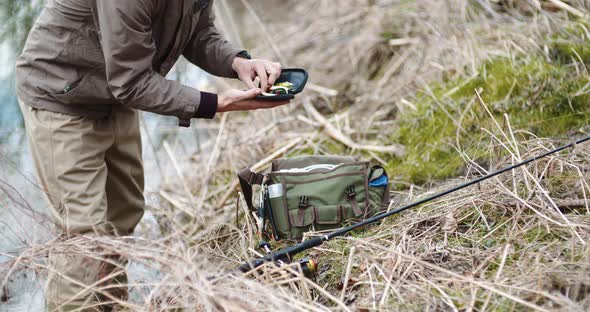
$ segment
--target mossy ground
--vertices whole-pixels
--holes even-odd
[[[297,258],[310,257],[319,261],[318,274],[311,280],[334,298],[323,296],[319,290],[296,285],[288,290],[335,309],[340,297],[344,292],[343,304],[362,310],[378,309],[382,297],[384,310],[420,311],[425,310],[459,310],[516,311],[525,310],[526,305],[475,283],[481,283],[531,304],[552,308],[567,307],[567,303],[587,307],[590,286],[579,278],[568,279],[569,274],[585,274],[590,254],[573,232],[577,229],[587,241],[588,231],[574,227],[559,226],[543,217],[561,222],[551,205],[535,194],[536,189],[521,173],[518,178],[506,177],[502,182],[456,193],[443,200],[389,218],[381,223],[327,242],[319,248],[300,254]],[[513,133],[524,158],[535,154],[540,145],[528,141],[538,137],[558,139],[541,143],[557,144],[587,132],[590,95],[590,80],[587,68],[590,64],[590,52],[585,43],[590,39],[585,24],[575,23],[572,27],[564,28],[545,38],[539,49],[487,59],[472,71],[471,67],[442,74],[442,78],[419,89],[399,103],[398,110],[390,110],[379,125],[365,129],[352,116],[364,87],[383,78],[388,64],[397,53],[382,44],[370,50],[369,62],[360,62],[363,72],[354,74],[357,79],[330,86],[331,80],[316,80],[319,84],[338,89],[340,96],[312,102],[327,117],[350,106],[350,116],[340,115],[330,120],[346,135],[359,142],[369,142],[374,145],[404,144],[406,155],[398,159],[392,155],[354,150],[331,138],[313,125],[305,130],[315,134],[284,156],[328,154],[353,155],[380,161],[385,165],[397,190],[413,185],[412,192],[405,190],[394,192],[408,202],[433,189],[430,184],[436,184],[442,188],[455,182],[446,179],[468,175],[465,155],[487,169],[505,165],[511,162],[509,151],[491,138],[493,134],[506,143],[494,120],[505,133]],[[552,199],[585,198],[580,183],[586,178],[570,167],[560,169],[565,157],[558,157],[550,162],[543,160],[537,164],[549,168],[551,174],[537,176]],[[248,242],[239,231],[254,230],[244,225],[251,217],[240,214],[239,226],[221,239],[210,238],[206,246],[212,250],[231,250],[243,260],[250,257],[249,248],[256,248],[256,235],[252,231]],[[235,180],[232,173],[225,168],[210,181],[218,190]],[[579,223],[587,222],[585,206],[563,212],[570,218]],[[347,289],[342,290],[352,247],[356,246]],[[415,34],[403,32],[379,32],[385,41]],[[523,198],[545,216],[540,216],[533,210],[518,204],[516,198]],[[275,251],[291,246],[292,241],[271,242]],[[268,144],[276,149],[287,141],[286,135],[278,144]],[[481,94],[485,107],[477,101],[476,90]],[[379,122],[381,117],[360,116]],[[577,149],[578,165],[584,161]],[[511,196],[501,186],[515,191]],[[344,121],[349,116],[352,127]],[[390,290],[384,285],[394,283]]]
[[[384,145],[389,141],[406,145],[407,153],[403,158],[380,155],[388,161],[388,168],[395,180],[417,184],[422,184],[435,180],[442,180],[460,174],[466,163],[460,152],[481,163],[490,163],[489,136],[481,128],[498,134],[493,122],[477,99],[474,91],[479,91],[487,107],[501,126],[507,131],[509,121],[511,129],[517,133],[516,140],[527,140],[534,136],[561,139],[566,139],[580,133],[581,129],[588,126],[588,109],[590,101],[590,81],[587,68],[590,64],[590,49],[587,44],[587,30],[585,24],[578,24],[546,40],[547,51],[534,54],[520,54],[492,59],[480,65],[476,76],[453,78],[432,84],[417,93],[399,115],[396,123],[389,129],[378,129],[380,133],[386,133],[380,139]]]
[[[483,129],[500,136],[494,122],[476,98],[476,89],[480,94],[487,108],[504,131],[513,130],[517,141],[525,141],[536,137],[566,140],[585,132],[589,124],[590,90],[590,77],[587,70],[590,65],[590,49],[586,43],[588,33],[585,25],[581,23],[564,30],[559,34],[546,39],[546,50],[533,54],[519,54],[492,59],[480,65],[476,74],[469,77],[455,77],[436,82],[417,92],[397,117],[396,123],[387,128],[376,129],[373,139],[384,145],[392,141],[406,146],[406,155],[400,158],[385,154],[378,155],[387,162],[387,168],[394,181],[402,182],[393,186],[404,188],[411,184],[419,185],[460,175],[467,165],[462,153],[481,164],[488,164],[508,154],[504,149],[490,150],[490,135]],[[335,141],[323,138],[318,144],[324,154],[345,154],[354,153]],[[308,148],[297,150],[287,156],[318,153],[318,151]]]
[[[421,311],[427,306],[435,310],[466,309],[501,311],[525,310],[522,305],[502,295],[453,278],[432,268],[395,256],[395,250],[448,271],[484,282],[502,291],[518,292],[519,298],[536,305],[545,305],[548,297],[532,292],[510,290],[509,285],[531,285],[535,289],[580,302],[590,293],[590,287],[576,280],[566,278],[570,272],[586,272],[581,263],[588,262],[588,250],[574,237],[570,228],[548,224],[531,210],[518,205],[511,196],[490,187],[495,194],[490,195],[484,190],[454,196],[481,196],[479,204],[445,201],[400,214],[381,223],[352,233],[346,237],[330,241],[319,248],[297,256],[314,258],[319,261],[319,270],[313,281],[337,299],[341,295],[352,245],[357,247],[352,262],[352,269],[343,302],[348,305],[363,307],[374,306],[388,281],[393,281],[397,290],[407,297],[399,298],[394,295],[386,297],[387,310]],[[358,152],[325,135],[314,136],[312,144],[305,144],[284,156],[323,154],[354,155],[383,161],[397,189],[403,189],[413,184],[423,187],[413,188],[418,195],[431,188],[429,184],[445,184],[446,179],[468,174],[466,156],[489,169],[509,163],[510,153],[490,136],[494,135],[505,141],[495,123],[506,133],[513,133],[523,154],[534,155],[526,149],[535,146],[526,142],[537,137],[566,141],[587,132],[590,97],[590,80],[587,68],[590,64],[590,49],[584,44],[589,38],[586,25],[578,23],[545,38],[542,49],[492,58],[480,64],[473,74],[462,74],[455,70],[442,75],[443,79],[431,83],[406,98],[396,116],[387,115],[388,125],[370,129],[360,137],[352,130],[347,136],[377,145],[402,144],[406,147],[406,155],[398,159],[390,154]],[[585,198],[579,181],[586,179],[570,167],[542,177],[542,184],[552,198]],[[527,181],[523,178],[516,180],[506,179],[502,184],[515,192],[517,197],[530,199],[551,215],[551,210],[534,193]],[[384,76],[384,64],[392,59],[392,50],[377,49],[364,79],[376,82]],[[340,96],[330,103],[330,111],[351,106],[356,90],[352,81],[339,86]],[[218,189],[234,180],[233,172],[225,171],[209,181]],[[573,218],[585,215],[585,206],[563,212]],[[293,242],[273,242],[273,250],[289,247]],[[404,34],[382,33],[384,40],[398,38]],[[445,231],[449,214],[457,223]],[[321,304],[333,306],[334,302],[322,296]],[[223,246],[233,248],[231,239],[223,239]],[[210,248],[215,249],[221,240],[211,240]],[[485,107],[476,99],[476,89],[481,95]],[[362,244],[372,241],[385,249]],[[486,201],[488,195],[500,200]],[[248,254],[243,247],[238,254]],[[407,195],[407,190],[396,193]],[[240,236],[235,229],[232,235]],[[539,166],[548,165],[544,160]]]

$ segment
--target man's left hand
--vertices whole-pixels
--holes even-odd
[[[233,70],[237,73],[240,80],[245,83],[248,89],[254,89],[258,87],[254,83],[254,79],[259,76],[260,82],[260,87],[265,93],[275,83],[276,79],[280,76],[282,68],[280,63],[273,62],[259,59],[253,59],[251,60],[239,57],[235,57],[232,64]]]

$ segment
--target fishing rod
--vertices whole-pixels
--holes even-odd
[[[267,262],[275,262],[280,263],[289,262],[297,254],[310,249],[321,245],[325,242],[337,237],[342,236],[354,230],[377,222],[407,210],[421,205],[468,187],[477,184],[494,177],[549,156],[560,152],[586,142],[590,140],[590,136],[530,158],[521,162],[507,167],[478,178],[471,180],[449,189],[401,207],[392,211],[379,214],[358,223],[345,227],[322,236],[318,236],[278,251],[273,253],[266,247],[267,253],[263,258],[254,259],[244,263],[237,268],[245,273],[255,269]],[[308,266],[315,268],[315,262],[305,259],[298,263],[305,269]]]

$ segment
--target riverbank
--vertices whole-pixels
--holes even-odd
[[[305,67],[310,73],[311,85],[295,105],[272,112],[230,117],[222,123],[230,134],[235,128],[252,135],[220,135],[220,156],[215,165],[193,164],[197,172],[215,172],[217,176],[206,180],[187,178],[185,182],[199,197],[201,189],[221,190],[206,197],[206,204],[196,208],[210,219],[188,218],[192,228],[199,228],[196,249],[217,259],[236,259],[229,266],[256,256],[255,220],[243,214],[236,230],[232,212],[243,210],[243,202],[227,196],[236,185],[232,173],[239,168],[282,155],[334,154],[359,156],[387,167],[395,186],[391,209],[542,152],[590,133],[588,117],[589,87],[587,44],[589,39],[587,10],[578,5],[574,11],[553,6],[551,1],[541,1],[539,8],[516,2],[476,2],[369,1],[364,5],[344,0],[336,6],[324,1],[297,3],[287,1],[275,7],[246,1],[246,42],[256,42],[251,53],[275,58],[290,66]],[[319,274],[311,280],[300,280],[288,274],[253,276],[270,295],[261,306],[252,301],[222,302],[227,309],[256,308],[280,309],[286,300],[293,310],[461,310],[584,310],[590,307],[588,272],[590,260],[586,243],[590,238],[588,146],[579,146],[574,150],[437,201],[341,239],[334,240],[306,254],[319,260]],[[211,301],[188,292],[183,305]],[[190,203],[176,206],[176,211],[190,210]],[[261,162],[257,169],[265,169],[269,162]],[[232,291],[244,286],[237,282]],[[226,219],[224,225],[210,226]],[[186,197],[178,191],[175,198]],[[287,244],[275,243],[275,249]]]
[[[221,115],[211,126],[211,137],[187,158],[161,158],[169,167],[170,179],[159,185],[153,217],[161,236],[113,238],[84,236],[27,247],[18,256],[0,267],[0,272],[29,268],[42,272],[46,251],[77,252],[99,257],[116,252],[157,273],[157,277],[133,280],[138,298],[121,303],[131,310],[143,311],[168,309],[248,311],[255,310],[305,311],[399,310],[560,311],[590,309],[589,189],[590,148],[585,145],[403,214],[379,224],[328,243],[305,254],[319,260],[319,272],[311,280],[268,264],[263,274],[226,274],[240,263],[257,256],[256,223],[240,198],[235,171],[255,163],[257,171],[267,169],[272,159],[286,155],[333,154],[358,156],[386,166],[395,185],[391,209],[568,142],[572,138],[589,133],[587,109],[590,82],[586,44],[590,38],[586,18],[571,12],[589,13],[581,4],[573,10],[553,5],[562,1],[539,1],[539,8],[518,2],[468,1],[340,1],[337,6],[331,1],[286,1],[270,6],[271,1],[230,3],[220,0],[218,16],[230,16],[234,5],[241,8],[228,32],[241,37],[254,55],[280,60],[287,66],[302,67],[310,71],[310,84],[292,105],[275,110]],[[276,249],[288,244],[272,242]]]

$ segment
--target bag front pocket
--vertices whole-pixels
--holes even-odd
[[[290,219],[292,238],[297,239],[301,238],[305,232],[312,231],[318,231],[333,230],[342,227],[344,225],[344,215],[345,211],[352,211],[351,205],[327,205],[325,206],[309,206],[307,207],[289,211],[289,215]]]
[[[293,239],[298,239],[302,237],[303,233],[312,230],[320,231],[333,229],[341,227],[342,223],[350,218],[362,219],[366,212],[367,193],[366,188],[366,171],[356,171],[329,175],[309,177],[299,177],[296,181],[291,177],[283,177],[285,188],[285,199],[288,207],[291,227],[290,234]],[[305,211],[298,207],[310,206]]]
[[[270,201],[280,238],[297,240],[301,238],[305,232],[316,230],[329,230],[341,227],[349,218],[361,219],[367,214],[368,198],[367,182],[368,164],[359,162],[337,166],[327,171],[301,172],[271,172],[268,176],[270,181],[269,190],[276,189],[281,191],[271,191]]]
[[[310,231],[312,226],[315,221],[315,216],[314,211],[312,206],[307,206],[305,207],[300,207],[296,209],[289,210],[289,220],[291,227],[290,232],[287,234],[290,235],[289,239],[298,239],[302,238],[303,234]]]
[[[290,209],[289,214],[290,224],[295,227],[308,227],[314,223],[315,219],[315,215],[313,211],[313,207],[308,207],[306,208],[302,208],[291,210]]]
[[[341,205],[329,205],[331,206],[313,207],[314,218],[315,222],[319,225],[340,225],[342,218],[342,209]]]
[[[319,231],[331,230],[342,227],[343,217],[343,210],[351,208],[349,207],[344,207],[347,205],[329,205],[327,206],[314,207],[315,228]]]

